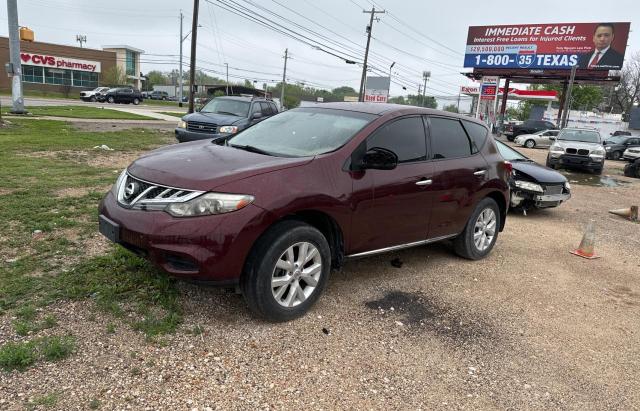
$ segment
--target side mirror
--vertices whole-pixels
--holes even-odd
[[[262,113],[260,112],[254,112],[251,116],[252,119],[258,119],[262,118]]]
[[[550,136],[549,139],[553,141],[556,141],[557,139],[558,138],[554,136]]]
[[[361,168],[364,169],[391,170],[396,168],[398,163],[398,157],[394,152],[383,148],[375,147],[365,153],[361,161]]]

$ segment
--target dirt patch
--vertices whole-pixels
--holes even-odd
[[[465,342],[492,335],[491,327],[480,320],[475,315],[471,316],[456,312],[451,308],[445,306],[433,298],[429,298],[420,292],[389,291],[382,299],[365,302],[365,307],[377,311],[378,315],[394,318],[400,318],[399,324],[406,325],[413,331],[427,331],[442,336]]]
[[[54,192],[54,196],[61,198],[76,198],[83,197],[87,195],[91,192],[106,192],[110,189],[111,185],[104,185],[106,186],[83,187],[71,187],[58,190]]]
[[[8,195],[13,193],[17,190],[13,189],[6,189],[0,188],[0,195]]]

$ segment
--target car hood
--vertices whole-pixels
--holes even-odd
[[[213,113],[208,113],[197,112],[186,115],[182,119],[185,121],[196,121],[200,122],[211,123],[221,125],[231,125],[239,121],[247,119],[245,117],[241,117],[230,115],[221,114]]]
[[[195,190],[208,191],[218,186],[249,177],[274,171],[303,165],[312,161],[313,157],[297,158],[276,157],[253,153],[230,147],[213,144],[208,140],[202,140],[189,143],[182,143],[151,151],[133,162],[128,168],[128,173],[137,178],[162,185]]]
[[[570,148],[582,149],[593,150],[604,147],[599,143],[594,143],[575,141],[556,140],[555,145],[562,147],[563,149]]]
[[[565,176],[558,172],[534,162],[527,162],[513,161],[512,164],[514,170],[528,177],[532,181],[540,183],[558,184],[566,182],[567,180]]]

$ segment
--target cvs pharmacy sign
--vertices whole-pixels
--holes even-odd
[[[100,72],[101,68],[100,62],[74,59],[41,54],[25,53],[21,53],[22,64],[27,65],[58,68],[92,72]]]

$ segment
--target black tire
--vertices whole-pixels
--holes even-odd
[[[610,158],[613,160],[620,160],[621,156],[622,158],[622,153],[619,151],[614,151],[610,154]]]
[[[529,139],[524,142],[525,147],[532,149],[536,147],[536,144],[534,140],[530,139]]]
[[[595,169],[592,170],[593,174],[600,175],[601,175],[603,171],[603,167]]]
[[[136,105],[137,105],[141,102],[140,101],[138,98],[134,98],[133,100],[133,104]]]
[[[549,156],[547,156],[546,162],[546,166],[550,168],[555,170],[556,168],[557,170],[557,166],[553,164],[552,165],[549,159]]]
[[[107,99],[108,103],[112,103],[111,104],[115,103],[115,100],[113,96],[109,96]]]
[[[478,260],[487,256],[491,251],[497,240],[501,223],[501,217],[499,207],[495,200],[487,197],[480,201],[471,215],[462,233],[454,239],[453,243],[456,254],[464,258],[472,260]],[[476,231],[476,222],[481,214],[487,210],[492,210],[495,216],[495,222],[494,233],[487,247],[482,250],[477,247],[474,241],[474,235]]]
[[[511,142],[513,142],[515,140],[516,136],[514,135],[510,136],[507,136],[507,140]]]
[[[269,229],[257,242],[247,260],[240,283],[241,291],[251,311],[257,315],[269,321],[277,322],[288,321],[303,316],[316,301],[322,293],[326,285],[330,274],[331,254],[327,240],[319,230],[302,222],[292,220],[278,223]],[[316,287],[304,301],[293,307],[285,307],[280,305],[273,294],[271,280],[278,261],[283,253],[290,247],[301,242],[307,242],[315,246],[319,253],[322,265],[320,275]],[[289,293],[290,289],[285,294]]]
[[[95,96],[91,96],[89,100],[91,101],[89,102],[96,102],[97,100]]]

